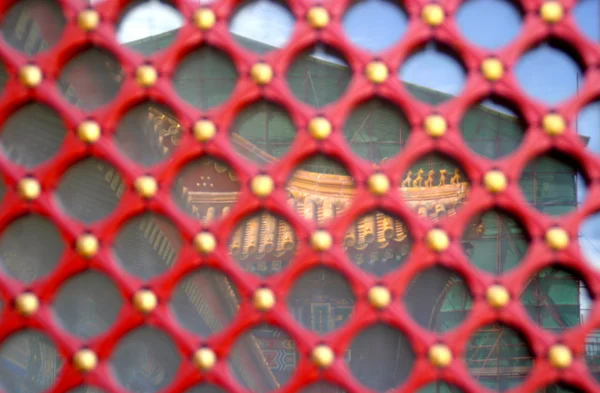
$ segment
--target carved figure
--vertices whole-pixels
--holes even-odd
[[[423,169],[419,169],[417,175],[417,176],[413,181],[413,187],[422,187],[423,181],[423,177],[424,171]]]
[[[440,175],[439,186],[442,186],[446,184],[446,180],[447,170],[443,169],[440,170]]]
[[[412,171],[408,171],[408,172],[405,178],[402,182],[401,186],[404,187],[410,187],[412,179],[412,175],[413,175]]]
[[[456,184],[460,182],[461,178],[461,176],[458,168],[455,168],[454,173],[450,181],[450,184]]]
[[[434,170],[430,170],[428,173],[427,179],[425,182],[425,187],[432,187],[434,184],[435,171]]]

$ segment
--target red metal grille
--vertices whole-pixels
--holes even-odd
[[[600,208],[600,159],[587,150],[572,126],[579,110],[600,95],[600,45],[583,37],[569,14],[573,1],[561,1],[566,15],[557,23],[544,23],[539,13],[542,1],[519,1],[526,13],[521,33],[508,47],[492,54],[469,43],[459,34],[453,15],[460,1],[440,1],[447,18],[439,27],[429,27],[420,17],[425,1],[405,0],[403,6],[410,16],[409,28],[401,41],[376,57],[350,44],[339,22],[348,5],[348,1],[324,1],[332,21],[323,29],[312,28],[306,18],[313,1],[292,0],[287,3],[297,19],[293,34],[287,46],[260,57],[240,46],[232,38],[226,25],[238,3],[225,0],[206,6],[216,12],[217,24],[205,32],[192,23],[199,1],[173,0],[185,21],[174,42],[165,50],[146,58],[122,46],[117,41],[114,28],[128,1],[112,0],[97,4],[101,24],[93,31],[84,33],[77,23],[77,14],[86,8],[80,0],[60,0],[67,23],[59,43],[49,51],[28,58],[0,39],[0,55],[11,77],[0,100],[0,119],[6,119],[15,109],[32,100],[46,104],[58,112],[70,131],[56,157],[29,171],[0,156],[0,172],[8,189],[0,210],[0,227],[31,211],[51,219],[70,248],[52,273],[28,286],[4,274],[0,275],[0,290],[4,303],[0,341],[26,326],[36,328],[49,335],[66,361],[50,392],[65,392],[83,383],[97,386],[108,392],[123,392],[107,362],[120,339],[133,329],[144,324],[159,328],[173,339],[183,359],[176,376],[164,392],[181,392],[203,380],[213,382],[232,392],[245,391],[229,371],[226,360],[236,339],[250,328],[265,322],[283,328],[293,339],[300,357],[296,371],[280,392],[294,392],[320,379],[335,383],[349,392],[368,392],[350,373],[343,356],[357,332],[380,320],[400,330],[411,343],[416,356],[410,376],[396,391],[411,391],[439,379],[470,393],[484,389],[469,373],[463,357],[470,335],[492,322],[501,322],[523,333],[535,358],[533,369],[518,390],[532,392],[559,381],[589,392],[600,390],[585,364],[585,338],[600,322],[600,313],[596,306],[586,322],[557,336],[542,329],[529,319],[518,298],[532,275],[557,261],[576,271],[585,281],[593,299],[600,291],[600,277],[583,259],[576,240],[580,221]],[[327,226],[335,242],[329,251],[313,251],[309,236],[317,227],[299,217],[287,204],[285,184],[290,174],[303,160],[319,152],[344,164],[356,182],[355,198],[347,213]],[[444,44],[456,51],[469,72],[464,91],[456,98],[435,108],[414,99],[395,77],[377,85],[366,78],[366,65],[375,60],[384,62],[392,75],[415,48],[431,39]],[[236,285],[242,300],[238,315],[226,329],[206,339],[182,329],[167,304],[177,281],[199,266],[213,266],[228,275]],[[117,322],[108,332],[86,342],[63,331],[52,314],[51,306],[58,288],[70,277],[90,267],[108,274],[126,300]],[[175,225],[185,242],[174,268],[147,282],[123,273],[110,251],[118,230],[127,220],[146,210],[162,214]],[[436,223],[418,216],[402,199],[399,173],[405,173],[413,162],[430,152],[443,153],[459,163],[472,183],[468,203],[455,215]],[[298,239],[298,254],[287,269],[266,279],[245,272],[228,254],[227,242],[238,221],[263,207],[289,221]],[[585,69],[585,79],[579,95],[552,109],[524,95],[512,72],[512,66],[529,47],[549,39],[559,40],[579,55]],[[300,326],[287,309],[285,300],[294,282],[305,270],[320,264],[344,274],[356,297],[355,311],[345,325],[333,333],[320,336]],[[463,275],[475,302],[462,326],[445,334],[435,334],[414,323],[400,299],[416,274],[438,264]],[[352,264],[341,245],[346,229],[356,218],[379,207],[403,219],[414,240],[408,261],[400,268],[378,279]],[[519,219],[531,237],[529,252],[519,266],[500,277],[475,270],[461,248],[459,238],[472,217],[489,208],[501,208]],[[208,155],[223,161],[233,168],[242,186],[237,203],[228,216],[206,226],[182,213],[170,196],[177,173],[191,160]],[[64,172],[81,159],[92,156],[107,161],[119,171],[127,186],[116,210],[101,222],[86,226],[64,214],[53,194]],[[171,159],[147,169],[126,159],[111,139],[118,120],[129,109],[148,98],[171,107],[185,131]],[[353,109],[368,98],[383,97],[404,111],[413,130],[402,153],[377,168],[355,156],[346,143],[340,128]],[[588,197],[579,210],[556,219],[530,208],[518,186],[520,176],[529,160],[555,150],[577,162],[588,181]],[[250,164],[235,154],[227,131],[241,108],[260,99],[267,99],[287,109],[297,129],[296,139],[284,158],[265,168]],[[467,108],[493,93],[517,105],[529,127],[520,148],[507,157],[494,161],[474,155],[464,143],[458,125]],[[175,68],[185,54],[206,44],[225,52],[235,65],[239,76],[233,95],[223,104],[208,111],[197,110],[180,99],[170,82]],[[91,46],[103,48],[117,58],[124,71],[124,84],[113,102],[95,111],[85,112],[68,104],[55,84],[63,68],[74,55]],[[353,80],[344,95],[334,103],[318,111],[293,97],[284,76],[296,56],[316,43],[324,43],[342,53],[352,70]],[[567,345],[574,354],[573,364],[561,371],[548,362],[548,349],[557,342]],[[74,353],[85,346],[98,354],[99,364],[94,370],[83,374],[71,363]],[[32,291],[41,301],[39,310],[29,318],[18,314],[13,300],[24,291]],[[158,307],[145,316],[132,305],[133,294],[144,287],[157,294]],[[74,247],[77,237],[88,232],[99,238],[100,250],[91,260],[78,255]],[[371,307],[366,294],[373,285],[383,285],[391,290],[393,303],[381,311]],[[101,140],[89,145],[77,139],[76,127],[88,118],[101,124]],[[203,345],[216,351],[218,362],[210,371],[199,371],[192,363],[192,354]],[[572,239],[567,249],[555,252],[546,244],[545,231],[555,226],[564,228]],[[428,349],[435,343],[447,344],[455,358],[447,367],[436,368],[428,359]],[[324,141],[316,141],[307,130],[308,121],[318,115],[330,120],[334,132]],[[489,193],[483,184],[483,175],[494,168],[508,176],[508,189],[498,194]],[[541,118],[552,110],[567,119],[567,131],[556,137],[544,132]],[[503,285],[512,296],[510,303],[498,311],[486,301],[486,289],[493,284]],[[447,231],[452,243],[442,252],[431,251],[423,238],[435,226]],[[264,199],[254,196],[250,187],[251,179],[259,173],[271,175],[276,190]],[[319,343],[329,345],[336,355],[335,363],[323,370],[312,363],[310,353]],[[215,122],[218,134],[206,144],[193,139],[192,125],[201,118]],[[32,202],[19,197],[16,184],[27,175],[40,181],[42,194]],[[501,60],[506,73],[497,83],[486,80],[480,70],[482,61],[491,56]],[[450,126],[441,138],[431,138],[422,127],[426,116],[440,113]],[[19,82],[19,70],[28,63],[41,67],[44,78],[40,85],[30,89]],[[253,293],[262,286],[272,289],[278,301],[270,311],[257,311],[252,302]],[[136,177],[151,174],[160,186],[156,195],[146,201],[133,188]],[[217,238],[217,251],[201,256],[193,245],[194,236],[201,231],[211,231]],[[387,175],[393,187],[383,196],[372,195],[367,184],[368,177],[377,171]],[[136,70],[145,63],[158,70],[158,81],[147,89],[136,82]],[[261,61],[273,68],[273,80],[260,86],[251,77],[251,67]],[[0,17],[16,2],[6,0],[0,4]]]

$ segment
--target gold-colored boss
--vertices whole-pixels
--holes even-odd
[[[276,300],[275,295],[271,289],[267,288],[260,288],[255,291],[253,298],[253,304],[255,308],[261,311],[265,311],[269,310],[274,307]]]

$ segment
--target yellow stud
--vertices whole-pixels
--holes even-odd
[[[426,243],[430,249],[435,250],[433,251],[440,252],[446,250],[449,246],[450,242],[449,238],[445,231],[438,229],[432,229],[427,233],[426,238]]]
[[[330,18],[328,11],[323,7],[319,6],[315,6],[310,9],[307,14],[307,19],[309,23],[313,28],[320,29],[325,27],[328,25]]]
[[[484,184],[487,190],[492,193],[497,193],[501,192],[505,190],[507,186],[507,179],[503,172],[498,170],[491,170],[484,175]]]
[[[548,230],[545,236],[546,242],[549,247],[556,251],[564,250],[569,244],[569,235],[565,230],[561,228],[556,227]]]
[[[30,201],[34,200],[39,197],[41,191],[41,187],[39,183],[36,179],[27,177],[19,181],[17,188],[17,190],[21,198]]]
[[[273,75],[273,71],[270,65],[263,63],[257,63],[252,66],[251,72],[251,76],[255,83],[262,85],[268,84],[272,79]]]
[[[252,180],[251,185],[251,189],[253,194],[259,197],[265,197],[271,194],[274,188],[274,181],[270,176],[266,175],[256,175]]]
[[[325,251],[329,249],[332,245],[333,240],[329,232],[322,230],[317,230],[313,232],[310,239],[312,248],[317,251]]]
[[[329,346],[325,345],[319,345],[314,348],[311,354],[311,359],[313,363],[317,366],[321,368],[326,368],[333,364],[335,357],[333,350]]]
[[[91,258],[97,254],[99,248],[99,244],[98,240],[94,235],[90,234],[84,234],[77,238],[75,247],[78,254],[83,257],[87,259]]]
[[[20,315],[26,316],[30,316],[36,313],[39,307],[39,301],[36,295],[30,292],[26,292],[17,296],[15,300],[15,307],[17,311]]]
[[[136,75],[136,80],[139,85],[143,87],[151,87],[156,83],[158,76],[157,72],[155,68],[149,65],[143,65],[137,68]]]
[[[445,16],[442,7],[437,4],[427,4],[423,9],[421,15],[422,19],[430,26],[435,27],[440,25],[443,23]]]
[[[213,252],[216,247],[216,238],[212,233],[208,232],[199,232],[194,238],[193,242],[195,247],[197,251],[203,254],[207,254]]]
[[[201,142],[206,142],[212,139],[216,134],[216,128],[215,124],[211,121],[207,120],[198,120],[194,125],[193,130],[195,139]]]
[[[554,23],[558,22],[562,19],[564,14],[564,10],[562,4],[558,1],[547,1],[540,7],[540,13],[542,20],[548,23]]]
[[[386,308],[390,304],[391,300],[391,294],[389,290],[385,287],[380,285],[378,285],[371,288],[368,292],[368,298],[370,305],[378,309]]]
[[[385,82],[387,79],[389,74],[387,66],[383,62],[377,61],[373,61],[368,64],[366,68],[366,75],[369,80],[370,81],[377,84]]]
[[[440,115],[430,115],[426,117],[424,124],[425,129],[428,135],[432,137],[436,138],[440,137],[444,135],[447,129],[447,124],[445,119]]]
[[[205,8],[201,8],[196,10],[193,17],[194,24],[201,30],[209,30],[215,25],[216,21],[216,16],[213,10]]]
[[[133,303],[136,309],[141,312],[146,314],[152,311],[156,308],[158,302],[155,294],[151,290],[143,289],[138,291],[134,294]]]
[[[98,361],[97,356],[95,352],[89,349],[82,349],[77,351],[73,357],[73,363],[76,369],[82,372],[87,372],[91,371],[96,368]]]
[[[565,120],[560,114],[551,113],[544,116],[542,121],[542,125],[545,132],[550,135],[553,136],[561,135],[566,130],[566,124]]]
[[[98,27],[100,19],[99,15],[97,11],[91,9],[87,9],[80,12],[78,15],[77,21],[80,28],[85,31],[93,31]]]
[[[453,357],[452,353],[450,349],[447,345],[441,344],[435,344],[429,349],[428,353],[428,357],[432,365],[439,367],[447,367],[452,361]]]
[[[481,65],[481,70],[485,78],[490,81],[496,81],[502,78],[504,74],[504,67],[502,63],[498,59],[494,58],[488,58],[483,61]]]
[[[375,173],[370,176],[368,180],[368,186],[371,193],[378,196],[385,195],[383,194],[387,193],[390,187],[390,183],[388,178],[385,174],[381,173]]]
[[[158,189],[158,186],[156,181],[153,177],[148,175],[144,175],[137,178],[134,183],[134,186],[137,192],[141,197],[146,199],[151,198],[155,195]]]
[[[27,87],[35,87],[41,84],[43,77],[41,69],[37,66],[33,65],[26,65],[20,68],[19,75],[19,79],[22,84]]]
[[[550,349],[548,354],[548,358],[552,366],[559,369],[563,369],[567,368],[572,364],[573,356],[571,350],[567,346],[560,344],[554,344]]]
[[[213,368],[217,360],[215,352],[209,348],[200,348],[194,353],[193,358],[193,362],[196,367],[204,371],[207,371]]]
[[[489,305],[495,308],[501,308],[506,306],[510,300],[510,295],[508,291],[504,286],[495,284],[497,285],[492,285],[487,289],[486,294],[486,299]]]
[[[255,291],[253,298],[253,304],[255,308],[261,311],[266,311],[271,309],[275,304],[275,296],[272,290],[268,288],[260,288]]]
[[[96,121],[86,120],[79,124],[77,128],[77,134],[80,140],[86,143],[94,143],[98,141],[101,134],[101,130],[99,125]]]
[[[308,129],[312,137],[318,140],[322,140],[327,138],[331,134],[332,128],[331,124],[326,118],[322,117],[316,117],[311,119],[308,125]]]

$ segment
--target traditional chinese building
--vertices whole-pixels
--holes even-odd
[[[446,157],[430,156],[414,164],[409,173],[402,175],[400,191],[409,205],[421,216],[437,221],[454,214],[469,198],[469,182],[459,166]],[[299,167],[288,181],[289,204],[304,218],[322,223],[341,214],[352,201],[353,180],[340,164],[317,156]],[[370,274],[381,275],[400,267],[411,249],[411,235],[401,220],[383,212],[368,213],[349,228],[343,241],[350,259]],[[233,233],[229,245],[230,254],[246,269],[259,275],[275,274],[286,267],[295,255],[296,238],[286,221],[265,211],[244,220]],[[465,356],[473,375],[485,386],[502,390],[522,383],[533,360],[517,332],[494,324],[476,333]],[[242,384],[259,393],[277,388],[293,373],[297,359],[293,342],[280,331],[264,325],[242,340],[230,366]],[[461,278],[450,271],[436,270],[423,273],[413,281],[404,299],[411,314],[424,328],[440,331],[452,329],[464,319],[471,306],[471,298]],[[207,157],[186,167],[173,192],[182,210],[206,222],[226,215],[236,202],[239,183],[235,173],[225,163]],[[340,327],[352,312],[354,296],[342,276],[323,269],[307,274],[288,300],[290,312],[306,327],[322,334]],[[500,212],[486,212],[473,220],[461,241],[474,266],[498,275],[515,266],[526,252],[528,238],[513,218]],[[173,226],[153,215],[143,215],[115,242],[115,253],[127,272],[147,279],[169,268],[176,260],[181,241]],[[186,313],[175,312],[185,327],[203,336],[221,330],[236,313],[239,301],[233,284],[222,274],[200,274],[182,284],[173,301]],[[343,128],[348,143],[356,154],[376,164],[401,152],[411,127],[403,116],[389,103],[375,99],[358,108]],[[115,137],[120,147],[134,160],[148,165],[167,158],[179,145],[181,127],[172,112],[158,103],[148,102],[136,107],[120,124]],[[264,164],[277,160],[294,141],[295,127],[284,111],[267,101],[246,108],[229,131],[231,143],[243,158]],[[533,319],[546,329],[560,330],[579,324],[584,315],[581,282],[567,271],[550,268],[534,277],[521,298]],[[364,339],[357,339],[345,358],[356,377],[367,386],[381,392],[402,382],[411,368],[410,343],[382,328]],[[68,190],[59,190],[62,204],[79,219],[92,223],[100,211],[110,211],[125,189],[116,170],[101,161],[86,161],[84,169],[72,175]],[[577,206],[577,185],[574,170],[555,156],[538,160],[526,170],[521,182],[524,194],[535,207],[550,214],[565,212]],[[515,114],[484,103],[470,109],[461,124],[464,139],[478,153],[494,158],[516,149],[524,129]],[[21,382],[7,387],[11,393],[36,392],[48,382],[60,364],[45,338],[31,338],[0,352],[0,381],[3,374],[20,374]],[[347,67],[309,54],[297,62],[287,77],[293,91],[311,105],[333,101],[344,89],[351,75]],[[61,89],[71,104],[86,108],[102,102],[117,91],[122,78],[114,61],[99,55],[91,62],[76,64],[77,72],[61,77]],[[236,70],[217,56],[198,58],[202,63],[202,77],[193,81],[175,78],[173,82],[182,97],[200,108],[224,101],[218,82],[237,80]],[[126,362],[114,366],[133,369],[122,383],[135,393],[154,392],[176,365],[160,345],[147,347],[144,366],[135,368]],[[28,53],[34,53],[56,34],[40,16],[46,13],[25,8],[5,35],[10,44]],[[19,255],[24,246],[20,232],[6,232],[0,245],[0,259],[5,271],[15,271],[33,281],[43,274]],[[63,124],[40,110],[14,124],[25,135],[40,129],[38,146],[59,146],[64,136]],[[80,333],[108,323],[111,305],[82,297],[73,318]],[[18,150],[24,142],[17,137],[0,139],[5,154],[18,163],[39,162],[49,154],[42,149]],[[142,53],[166,46],[174,31],[127,44]],[[442,93],[407,83],[407,89],[420,100],[435,104],[450,97]],[[239,37],[246,47],[264,48],[265,44]],[[43,235],[39,240],[41,247],[51,248]]]

